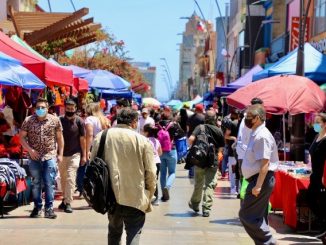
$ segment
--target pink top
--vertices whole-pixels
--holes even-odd
[[[160,158],[158,154],[158,150],[161,146],[159,141],[155,138],[153,137],[149,137],[149,139],[152,145],[153,145],[154,153],[154,162],[157,163],[161,163],[161,162]]]

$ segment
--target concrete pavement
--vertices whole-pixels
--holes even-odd
[[[250,245],[254,243],[248,236],[238,220],[239,200],[228,194],[229,190],[229,186],[228,181],[219,181],[218,186],[216,190],[213,208],[210,217],[206,218],[195,214],[190,210],[187,204],[192,192],[192,180],[187,178],[187,171],[183,170],[183,166],[178,165],[176,180],[170,194],[171,200],[154,207],[154,211],[147,215],[144,229],[141,238],[140,244],[148,245],[183,244],[197,244]],[[41,244],[53,245],[61,244],[80,245],[85,244],[90,245],[97,244],[101,245],[107,243],[107,225],[108,223],[106,215],[97,214],[96,212],[89,208],[84,200],[75,200],[73,204],[74,211],[71,215],[57,210],[58,217],[55,221],[42,218],[36,219],[29,218],[29,214],[33,207],[32,205],[21,207],[13,211],[3,219],[0,219],[0,245]],[[291,231],[287,226],[283,225],[281,216],[271,215],[270,224],[274,227],[273,232],[281,245],[292,244],[300,245],[321,244],[318,240],[308,236],[299,235]],[[60,202],[59,200],[55,202],[55,207],[59,206]],[[124,235],[122,244],[126,244]]]

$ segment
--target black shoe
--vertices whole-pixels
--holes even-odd
[[[63,210],[67,209],[66,208],[66,204],[65,204],[63,199],[61,203],[58,207],[58,209]]]
[[[31,213],[30,216],[32,218],[37,218],[41,217],[41,209],[39,209],[35,207],[34,208]]]
[[[163,190],[163,195],[162,199],[164,199],[166,201],[170,199],[169,195],[169,191],[167,187],[164,187]]]
[[[72,213],[73,211],[71,205],[67,203],[65,207],[64,212],[68,213]]]
[[[204,211],[202,215],[204,217],[209,217],[210,214],[208,213],[210,212]]]
[[[54,219],[58,217],[57,216],[54,212],[53,208],[49,208],[45,210],[44,218]]]
[[[237,194],[237,199],[240,199],[240,194]]]
[[[199,208],[194,208],[190,200],[188,203],[189,208],[191,208],[194,212],[198,213],[199,212]]]

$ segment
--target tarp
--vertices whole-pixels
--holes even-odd
[[[133,91],[127,90],[102,90],[99,92],[102,92],[104,96],[105,95],[114,97],[131,98],[132,98],[133,93],[131,92]]]
[[[305,43],[304,50],[305,54],[304,61],[305,76],[312,80],[318,84],[323,84],[326,80],[326,55],[324,55],[313,47],[310,43]],[[286,74],[295,74],[296,70],[297,54],[298,48],[296,49],[280,59],[280,60],[270,67],[254,75],[253,78],[254,81],[273,76],[277,75]]]
[[[74,87],[75,87],[77,91],[88,91],[89,89],[88,83],[87,80],[81,78],[75,77],[74,78]]]
[[[73,78],[72,71],[63,68],[55,65],[48,61],[42,59],[11,39],[2,32],[0,32],[0,51],[20,61],[21,61],[22,65],[32,72],[47,84],[66,85],[71,86],[73,83]]]
[[[10,86],[18,86],[27,89],[42,89],[46,87],[46,85],[37,77],[34,74],[24,67],[23,67],[19,61],[1,52],[0,53],[0,84]]]
[[[259,72],[263,70],[263,69],[260,65],[256,65],[242,76],[233,82],[230,83],[226,86],[231,87],[240,88],[245,86],[249,84],[253,81],[253,75],[258,73]]]
[[[32,53],[34,54],[43,60],[47,61],[45,60],[48,60],[36,51],[24,41],[17,36],[18,35],[14,35],[10,37],[12,38],[11,39],[28,50]]]

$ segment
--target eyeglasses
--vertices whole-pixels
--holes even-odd
[[[43,106],[40,106],[36,107],[36,109],[45,109],[47,108]]]

